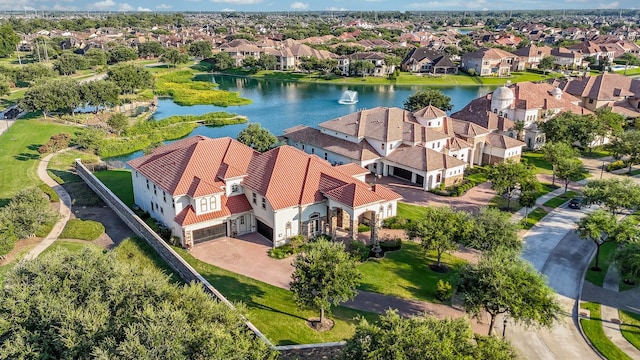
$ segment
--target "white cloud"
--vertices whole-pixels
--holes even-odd
[[[602,9],[612,9],[619,8],[619,4],[620,5],[618,1],[616,1],[606,4],[599,4],[599,8]]]
[[[310,4],[306,3],[299,2],[295,2],[290,5],[290,6],[292,9],[303,10],[308,8]]]
[[[330,8],[326,8],[325,10],[330,11],[347,11],[347,9],[345,8],[329,7]]]
[[[142,12],[148,12],[152,11],[152,10],[148,8],[139,7],[138,6],[137,11]]]
[[[161,4],[155,7],[158,9],[163,10],[167,10],[172,8],[172,6],[167,4]]]
[[[222,3],[238,5],[245,5],[258,4],[262,2],[262,0],[210,0],[214,3]]]
[[[121,11],[132,11],[134,9],[133,6],[132,6],[127,3],[121,3],[119,4],[118,5],[118,10]]]
[[[108,8],[112,7],[117,4],[112,0],[104,0],[94,3],[93,2],[93,7],[101,9],[102,8]]]
[[[225,12],[233,12],[237,11],[235,9],[225,8],[220,11]]]

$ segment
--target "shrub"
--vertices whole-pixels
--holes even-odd
[[[379,240],[379,245],[384,252],[400,250],[402,245],[402,241],[399,237],[395,239],[387,239],[380,241]]]
[[[451,298],[452,294],[452,286],[448,281],[444,281],[440,279],[437,284],[436,294],[436,298],[441,301],[447,301]]]
[[[7,226],[9,227],[4,228],[0,227],[0,256],[6,255],[8,253],[13,249],[17,240],[17,236],[16,236],[14,231],[12,225]]]
[[[606,170],[608,172],[610,172],[616,170],[625,168],[627,166],[623,160],[616,160],[618,161],[611,162],[611,163],[607,165]]]
[[[301,249],[305,242],[305,240],[304,236],[300,235],[296,235],[291,238],[290,237],[289,244],[293,249]]]
[[[53,135],[47,143],[43,145],[38,148],[38,152],[41,154],[55,152],[64,149],[68,147],[71,139],[70,135],[65,133],[60,133],[62,134]]]
[[[370,231],[370,226],[362,224],[359,224],[358,227],[358,232],[366,232]]]
[[[348,248],[348,252],[357,260],[362,262],[367,260],[369,256],[370,252],[370,247],[359,241],[355,240],[351,241]]]
[[[402,229],[406,228],[407,224],[407,220],[403,218],[396,216],[388,218],[387,218],[383,220],[383,227],[389,229]]]
[[[269,256],[276,259],[283,259],[294,254],[295,252],[294,248],[289,244],[285,244],[285,245],[270,249],[268,253]]]
[[[42,184],[37,187],[41,190],[49,197],[50,202],[56,202],[60,201],[58,194],[49,186],[45,184]]]

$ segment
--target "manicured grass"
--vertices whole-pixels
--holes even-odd
[[[622,322],[621,326],[621,333],[632,345],[638,349],[640,349],[640,314],[626,311],[623,310],[619,310],[619,317]]]
[[[435,297],[437,281],[441,279],[453,283],[460,267],[466,261],[444,253],[441,261],[451,270],[447,273],[440,273],[432,271],[429,266],[436,263],[436,252],[430,252],[427,256],[418,243],[405,241],[402,245],[402,249],[398,251],[387,253],[383,259],[371,259],[357,266],[363,275],[362,285],[358,289],[404,298],[440,303]]]
[[[133,207],[134,203],[133,189],[130,170],[107,170],[94,173],[94,175],[129,207]]]
[[[599,266],[601,269],[601,271],[594,271],[590,269],[595,266],[595,257],[591,262],[587,271],[585,279],[598,286],[602,286],[610,263],[610,259],[617,247],[617,244],[614,242],[607,242],[600,247]],[[591,241],[589,240],[582,240],[585,241]]]
[[[483,85],[501,85],[505,84],[509,81],[513,83],[528,81],[534,82],[537,81],[542,81],[551,78],[556,77],[556,75],[552,73],[553,74],[544,75],[535,73],[527,72],[513,72],[510,77],[481,77],[480,80]]]
[[[620,70],[614,72],[616,73],[628,76],[640,75],[640,68],[634,68],[632,69]]]
[[[60,249],[64,249],[71,252],[75,252],[79,251],[86,246],[97,246],[90,243],[82,242],[78,242],[59,240],[55,241],[38,256],[43,256],[44,254],[56,251]]]
[[[551,207],[555,208],[560,206],[570,200],[578,196],[578,193],[574,191],[567,191],[567,192],[545,202],[543,205],[547,207]]]
[[[42,182],[37,175],[37,167],[41,156],[37,151],[38,147],[47,142],[52,135],[60,133],[72,133],[74,128],[39,120],[19,120],[5,133],[0,136],[0,206],[6,205],[11,197],[21,189],[27,186],[36,186]]]
[[[631,360],[631,358],[622,351],[605,335],[602,324],[600,304],[594,303],[583,303],[580,307],[590,311],[590,319],[580,319],[583,330],[588,339],[591,343],[606,359],[613,360]]]
[[[347,339],[353,335],[357,316],[364,316],[371,321],[375,321],[379,315],[340,307],[334,308],[330,317],[335,323],[333,329],[325,332],[317,332],[306,325],[306,319],[319,316],[319,312],[314,310],[299,310],[294,303],[291,292],[247,277],[224,270],[197,260],[185,250],[176,248],[175,250],[192,266],[215,287],[231,301],[244,303],[248,310],[246,316],[271,341],[277,345],[300,344],[338,341]]]
[[[397,207],[397,217],[406,219],[410,221],[419,221],[423,217],[426,212],[426,207],[400,202],[398,202]]]
[[[93,163],[98,162],[99,159],[96,155],[81,151],[80,150],[70,149],[70,150],[54,155],[48,164],[48,168],[47,169],[49,174],[54,180],[60,184],[64,184],[70,182],[77,182],[82,181],[78,176],[73,173],[73,169],[75,168],[75,159],[80,158],[85,163]]]
[[[604,157],[611,156],[613,153],[605,148],[604,146],[600,146],[590,149],[586,149],[582,151],[581,152],[581,156],[586,157],[584,158],[596,159]]]
[[[65,239],[77,239],[91,241],[95,240],[102,235],[105,231],[104,226],[99,222],[91,220],[74,219],[70,219],[67,223],[65,227],[59,237]]]
[[[181,284],[185,283],[180,277],[153,249],[147,242],[142,239],[137,237],[127,238],[116,247],[113,251],[116,257],[120,261],[126,261],[135,263],[140,269],[157,268],[169,276],[172,282]]]
[[[507,210],[508,199],[500,195],[496,195],[490,200],[489,205],[505,211]],[[546,183],[540,183],[540,189],[534,194],[536,198],[538,198],[558,188],[559,187]],[[509,212],[516,212],[522,208],[516,197],[510,201]]]
[[[46,184],[42,183],[37,187],[44,192],[49,198],[50,203],[51,202],[56,202],[60,201],[60,199],[57,193],[51,187]]]
[[[526,159],[527,163],[535,167],[535,172],[542,174],[553,174],[553,167],[549,162],[544,159],[544,154],[540,151],[527,151],[522,154],[522,158]]]
[[[524,219],[522,220],[521,225],[522,228],[527,230],[532,228],[535,224],[548,214],[548,212],[547,211],[543,209],[538,207],[528,213],[528,216]]]
[[[640,174],[640,169],[635,169],[630,172],[626,172],[619,175],[630,176],[635,176]]]

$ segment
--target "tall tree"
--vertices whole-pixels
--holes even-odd
[[[211,42],[207,41],[195,41],[189,45],[188,50],[189,55],[202,59],[210,57],[212,54],[212,47]]]
[[[20,41],[20,37],[16,34],[11,25],[4,23],[0,28],[0,57],[8,57],[16,51],[16,48]]]
[[[44,64],[36,63],[30,63],[32,64],[22,65],[16,75],[16,80],[19,82],[29,83],[33,83],[41,79],[47,79],[55,77],[54,70],[53,72],[52,68]]]
[[[65,111],[73,115],[77,107],[81,105],[80,90],[78,82],[73,78],[64,78],[52,79],[35,85],[29,88],[25,93],[24,97],[21,101],[21,107],[33,111],[43,111],[45,118],[48,111]]]
[[[495,208],[485,207],[480,210],[475,216],[471,217],[472,224],[471,231],[468,231],[465,241],[465,246],[480,250],[487,252],[494,251],[505,251],[515,253],[519,253],[523,246],[522,241],[518,237],[518,232],[519,228],[517,224],[511,221],[511,215]]]
[[[147,41],[138,45],[138,56],[142,58],[153,57],[158,57],[162,55],[165,51],[161,44],[155,41]]]
[[[86,58],[80,55],[76,54],[67,53],[59,56],[53,63],[53,69],[61,75],[71,75],[75,73],[79,70],[84,70],[90,67],[89,63]]]
[[[4,74],[0,74],[0,96],[9,95],[10,93],[10,83],[8,78]]]
[[[308,244],[308,248],[293,261],[294,270],[290,287],[295,301],[299,307],[308,307],[318,309],[320,313],[319,323],[320,327],[325,323],[324,312],[330,310],[331,305],[336,306],[355,297],[356,293],[356,287],[360,284],[361,275],[356,266],[356,262],[344,249],[344,243],[335,243],[322,239]]]
[[[618,271],[621,277],[629,282],[635,282],[640,280],[640,242],[630,242],[623,245],[617,249],[613,256],[613,260]]]
[[[87,60],[88,61],[90,66],[103,66],[107,65],[107,55],[102,49],[96,48],[92,48],[85,52],[84,56]]]
[[[616,214],[623,209],[632,209],[640,206],[640,186],[628,178],[612,178],[608,179],[599,179],[588,181],[583,190],[584,197],[587,203],[604,205],[611,213]]]
[[[394,359],[415,360],[466,359],[479,359],[510,360],[518,357],[515,351],[506,341],[491,337],[474,336],[468,322],[462,318],[453,319],[449,318],[442,320],[432,317],[415,316],[407,318],[399,316],[395,310],[388,310],[378,322],[370,323],[362,318],[356,328],[355,335],[347,341],[342,354],[344,359],[353,360],[367,359],[378,360]]]
[[[546,76],[547,69],[548,70],[553,69],[554,65],[554,58],[551,56],[544,56],[540,61],[538,65],[538,68],[543,71]]]
[[[265,343],[251,335],[240,312],[214,300],[197,285],[178,286],[169,282],[169,277],[157,270],[148,268],[132,260],[122,261],[115,252],[105,252],[101,249],[87,247],[78,252],[60,251],[42,255],[35,259],[17,264],[6,276],[5,285],[0,293],[0,317],[4,319],[0,334],[0,357],[16,359],[35,357],[55,359],[64,358],[75,359],[92,358],[111,359],[115,358],[132,359],[156,358],[161,359],[274,359],[276,355]]]
[[[234,60],[228,52],[220,52],[213,55],[211,59],[212,59],[213,69],[219,71],[223,71],[233,67],[235,64]]]
[[[586,176],[587,171],[585,169],[581,160],[577,158],[561,158],[557,164],[555,168],[555,172],[558,178],[564,182],[564,192],[566,193],[568,188],[568,184],[572,181],[578,181],[584,179]]]
[[[267,129],[263,128],[257,123],[253,123],[248,125],[245,129],[241,130],[237,138],[238,141],[252,148],[257,151],[262,152],[269,150],[277,145],[277,138]]]
[[[600,271],[599,262],[600,247],[607,242],[613,242],[614,238],[608,236],[616,229],[616,219],[613,215],[603,210],[599,209],[578,220],[577,227],[577,233],[580,238],[586,240],[591,240],[596,246],[595,266],[591,270],[596,271]]]
[[[90,106],[95,107],[96,113],[100,110],[100,108],[116,106],[119,102],[119,97],[121,90],[116,84],[108,80],[97,80],[83,83],[80,86],[81,101]]]
[[[175,68],[178,63],[187,63],[188,61],[188,55],[186,54],[181,53],[178,49],[174,48],[169,48],[171,49],[166,50],[162,56],[161,57],[161,61],[172,64]]]
[[[453,107],[450,97],[443,94],[440,90],[434,89],[428,89],[419,91],[413,95],[409,96],[404,103],[404,109],[411,112],[419,110],[430,105],[434,106],[445,111],[450,111]]]
[[[562,141],[556,142],[547,141],[541,149],[544,155],[545,160],[549,162],[552,166],[553,172],[552,184],[556,185],[555,184],[556,168],[561,159],[568,158],[577,158],[577,152],[574,147],[567,143]]]
[[[494,165],[489,172],[488,179],[491,183],[494,190],[499,194],[505,194],[508,200],[507,205],[507,210],[510,210],[510,204],[512,199],[520,192],[530,190],[537,187],[538,183],[533,172],[533,170],[523,163],[517,163],[510,160]]]
[[[465,311],[475,317],[480,318],[485,311],[490,317],[489,335],[491,335],[495,324],[496,317],[501,314],[506,314],[515,322],[530,325],[536,324],[549,327],[558,319],[561,309],[556,299],[555,292],[547,285],[544,277],[528,262],[517,257],[495,253],[489,256],[484,256],[477,265],[467,265],[460,275],[458,292],[462,297]]]
[[[138,58],[137,52],[133,49],[129,47],[125,46],[116,46],[108,52],[109,61],[108,59],[109,64],[115,64],[120,62],[124,62],[134,60]]]
[[[609,146],[616,155],[628,157],[628,172],[631,172],[632,166],[640,161],[640,130],[631,130],[624,132],[617,137],[615,137]]]
[[[22,190],[15,195],[6,206],[0,209],[0,223],[5,224],[12,224],[13,230],[17,238],[24,238],[32,236],[44,226],[53,224],[58,218],[58,214],[52,209],[51,205],[46,196],[40,189],[33,187],[29,187]]]
[[[421,219],[410,223],[406,231],[407,237],[411,239],[419,238],[423,249],[427,251],[435,251],[437,255],[437,262],[435,266],[436,270],[444,272],[449,270],[441,264],[441,257],[443,254],[457,249],[458,245],[471,229],[468,215],[464,212],[454,210],[448,207],[431,207],[425,208],[425,212]]]
[[[140,66],[132,64],[119,64],[109,68],[107,75],[107,79],[117,85],[124,94],[133,93],[138,89],[151,88],[154,82],[153,76],[149,71],[149,70]]]
[[[268,54],[262,54],[258,60],[257,61],[257,66],[265,70],[275,70],[275,69],[277,65],[277,59],[274,55]]]

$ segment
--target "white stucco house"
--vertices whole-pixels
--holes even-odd
[[[338,228],[348,229],[351,237],[356,237],[359,223],[379,223],[382,219],[396,215],[397,203],[401,196],[379,184],[371,186],[361,180],[368,171],[355,165],[335,166],[320,158],[285,145],[260,154],[231,138],[212,139],[202,136],[194,136],[153,150],[151,154],[129,161],[132,171],[135,204],[170,229],[184,247],[225,236],[236,236],[257,231],[276,246],[287,243],[289,238],[300,234],[310,238],[324,233],[334,236]],[[372,237],[377,227],[372,226]]]

